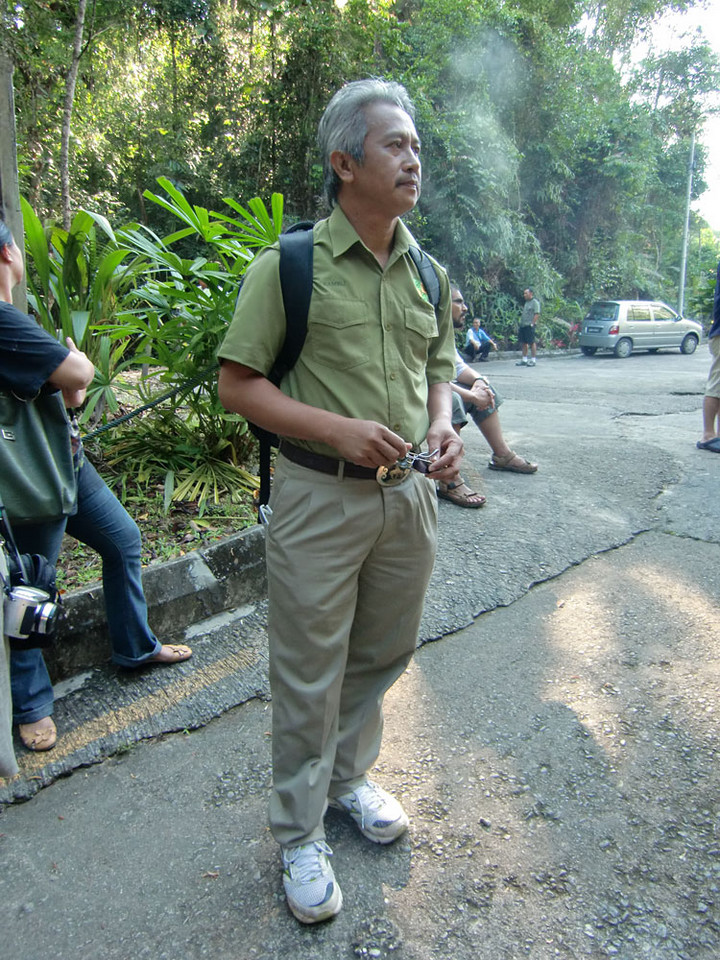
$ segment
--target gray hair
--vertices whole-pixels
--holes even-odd
[[[335,206],[341,181],[333,169],[330,160],[331,153],[338,150],[347,153],[358,163],[362,163],[364,156],[364,141],[367,134],[366,107],[376,102],[386,102],[397,106],[414,119],[415,109],[405,87],[396,82],[370,78],[345,84],[331,99],[320,121],[318,131],[318,142],[323,164],[325,196],[331,208]]]

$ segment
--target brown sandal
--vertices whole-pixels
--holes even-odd
[[[483,507],[487,501],[485,497],[473,491],[469,493],[465,494],[454,492],[456,488],[464,485],[464,481],[461,479],[455,482],[446,483],[446,488],[438,487],[437,492],[438,497],[449,501],[461,507],[475,509]],[[470,498],[479,498],[474,501]]]
[[[529,461],[510,450],[510,453],[504,456],[494,455],[488,465],[491,470],[503,470],[526,474],[536,473],[538,465]]]

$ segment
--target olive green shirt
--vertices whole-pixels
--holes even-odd
[[[393,248],[384,270],[363,243],[339,207],[335,208],[329,218],[315,224],[313,286],[305,345],[296,365],[279,384],[283,393],[303,403],[351,418],[372,420],[386,426],[415,446],[425,439],[429,425],[427,406],[429,385],[450,381],[454,375],[455,346],[451,317],[449,282],[444,270],[433,262],[440,279],[441,295],[438,319],[407,249],[416,242],[404,224],[398,220]],[[230,327],[218,353],[220,358],[234,361],[268,376],[284,341],[286,324],[279,278],[279,248],[277,244],[260,252],[249,267]],[[339,455],[331,446],[289,438],[294,444],[331,456]]]

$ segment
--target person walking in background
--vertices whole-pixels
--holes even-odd
[[[416,645],[424,597],[436,552],[437,502],[433,481],[456,477],[463,445],[452,427],[450,381],[455,363],[448,276],[436,263],[441,295],[436,316],[409,251],[415,240],[400,219],[418,200],[421,183],[420,146],[408,94],[402,85],[373,79],[349,83],[336,93],[320,121],[318,136],[331,215],[313,227],[313,290],[304,349],[278,389],[267,378],[285,337],[285,317],[278,273],[278,246],[262,251],[250,265],[220,357],[219,394],[223,405],[280,436],[267,533],[268,626],[273,717],[273,786],[270,803],[270,829],[281,847],[284,887],[290,910],[299,921],[312,924],[336,915],[343,899],[331,865],[323,820],[328,805],[348,813],[366,838],[378,844],[391,843],[408,828],[408,817],[398,801],[367,776],[381,747],[383,696],[408,665]],[[407,454],[426,442],[434,457],[427,476],[402,466]]]
[[[464,348],[465,358],[469,363],[487,361],[490,349],[497,350],[497,345],[481,326],[481,322],[479,318],[474,318],[470,327],[467,332]]]
[[[15,538],[21,552],[41,554],[55,567],[65,531],[97,551],[102,556],[104,597],[114,662],[127,668],[152,663],[174,663],[188,658],[192,653],[186,645],[162,645],[149,628],[141,575],[141,538],[136,524],[85,457],[76,426],[68,421],[68,445],[73,445],[77,479],[77,508],[71,516],[43,524],[25,524],[15,529]],[[11,303],[12,288],[23,278],[23,257],[5,224],[0,221],[0,388],[14,391],[18,396],[31,398],[41,390],[61,390],[66,407],[72,409],[81,405],[94,374],[93,364],[68,338],[67,345],[60,344],[30,317],[17,310]],[[14,717],[22,743],[32,751],[50,750],[58,740],[53,715],[54,694],[41,649],[11,651],[11,681]]]
[[[536,340],[536,327],[540,313],[540,303],[535,297],[531,288],[526,288],[523,294],[525,301],[521,317],[518,335],[518,339],[521,346],[522,355],[521,359],[517,361],[516,365],[525,366],[534,366],[536,362],[537,347]],[[528,346],[530,350],[531,357],[528,359]]]
[[[713,311],[713,322],[708,335],[708,345],[712,360],[706,386],[703,404],[703,433],[702,440],[697,442],[697,447],[711,452],[720,453],[720,262],[717,269]]]

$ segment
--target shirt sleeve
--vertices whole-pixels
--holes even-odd
[[[22,397],[32,397],[46,384],[49,378],[69,354],[69,348],[57,341],[30,317],[22,313],[10,304],[0,303],[0,387],[12,390]]]
[[[282,348],[285,339],[286,322],[279,277],[279,247],[274,245],[260,252],[248,267],[231,322],[218,352],[218,357],[239,363],[267,376]]]

